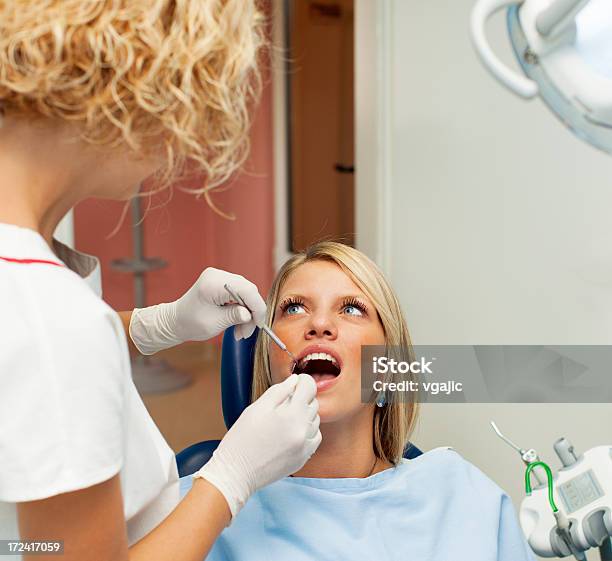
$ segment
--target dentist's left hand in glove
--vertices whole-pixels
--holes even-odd
[[[242,276],[210,267],[206,268],[191,288],[177,301],[132,310],[131,317],[121,314],[124,324],[129,324],[129,335],[136,348],[143,354],[149,355],[187,341],[202,341],[212,338],[234,324],[236,339],[249,337],[257,326],[263,323],[266,311],[266,305],[256,286]],[[245,307],[233,302],[231,297],[223,286],[228,283],[236,293],[240,295],[252,313]]]

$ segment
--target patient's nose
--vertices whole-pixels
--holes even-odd
[[[310,317],[310,321],[305,334],[307,339],[319,338],[334,339],[337,337],[337,326],[333,318],[326,314],[323,313],[319,314],[314,314]]]

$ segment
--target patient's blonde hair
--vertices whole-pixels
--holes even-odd
[[[289,275],[302,265],[314,261],[327,261],[337,264],[373,303],[383,328],[387,347],[399,347],[404,360],[415,360],[406,323],[397,298],[379,268],[363,253],[349,246],[336,242],[325,241],[315,244],[289,259],[282,267],[274,280],[268,298],[268,309],[266,323],[272,325],[281,290]],[[373,424],[374,450],[377,457],[395,463],[401,458],[417,418],[418,406],[415,402],[392,401],[389,396],[386,404],[381,407],[374,406],[374,420]],[[255,349],[252,400],[256,400],[272,384],[267,341],[260,330]]]
[[[125,143],[136,153],[146,154],[151,150],[164,154],[165,165],[160,175],[166,185],[181,172],[187,159],[197,162],[206,174],[206,188],[192,192],[201,193],[225,181],[244,161],[248,152],[249,106],[261,90],[257,62],[260,47],[264,44],[263,19],[253,0],[28,0],[12,1],[0,0],[0,107],[4,112],[33,119],[52,118],[80,124],[83,139],[93,144],[112,147]]]

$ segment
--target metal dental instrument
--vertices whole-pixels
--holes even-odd
[[[264,324],[259,326],[277,345],[280,349],[287,353],[293,361],[292,372],[294,371],[298,361],[294,355],[290,352],[286,346],[279,337],[275,334],[271,328]],[[245,307],[248,311],[252,313],[250,309],[245,303],[241,296],[234,291],[228,284],[224,284],[225,289],[236,302]]]
[[[501,432],[494,421],[490,421],[491,426],[499,437],[519,453],[523,461],[527,467],[530,463],[541,461],[535,449],[526,450],[521,448],[504,435]],[[541,485],[547,484],[547,478],[540,468],[533,471],[536,478]]]

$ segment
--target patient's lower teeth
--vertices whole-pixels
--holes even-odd
[[[312,374],[311,375],[315,381],[316,382],[335,379],[333,378],[337,377],[332,374],[322,373],[323,374],[316,373]]]

